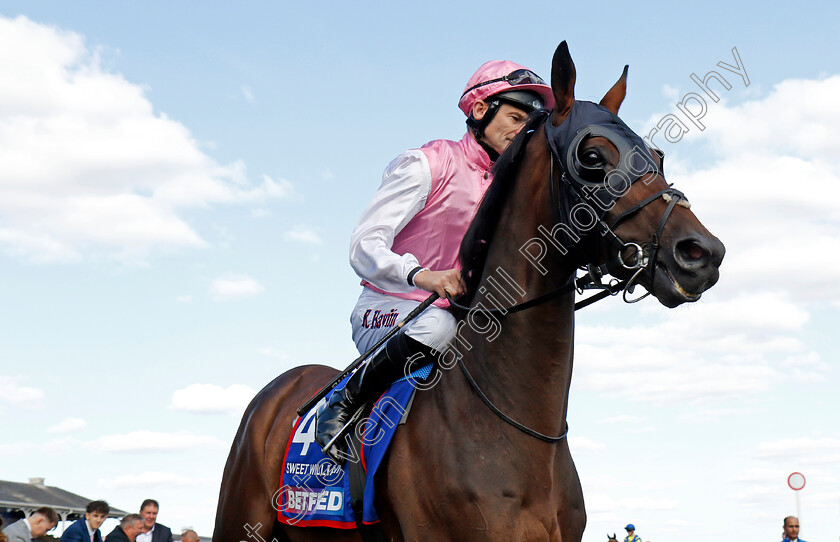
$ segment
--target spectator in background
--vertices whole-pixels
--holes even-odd
[[[635,526],[632,524],[628,524],[625,528],[628,534],[626,538],[625,536],[624,542],[642,542],[642,540],[639,536],[635,534]]]
[[[157,501],[153,499],[145,499],[141,505],[140,514],[144,521],[143,532],[137,536],[137,542],[173,542],[171,530],[163,524],[157,523],[156,519],[159,509],[159,505]]]
[[[144,521],[142,517],[138,514],[128,514],[122,518],[119,525],[107,535],[106,542],[135,542],[138,535],[142,532]]]
[[[799,531],[800,527],[798,518],[794,516],[788,516],[783,521],[783,542],[806,542],[799,538]]]
[[[110,513],[110,507],[106,501],[98,500],[88,503],[84,519],[80,519],[75,522],[65,530],[60,539],[61,542],[102,542],[102,537],[99,529]]]
[[[181,538],[181,542],[200,542],[200,538],[194,530],[187,530],[182,534]]]
[[[55,527],[59,519],[58,515],[52,508],[46,507],[41,507],[31,514],[29,518],[19,520],[5,527],[0,535],[3,537],[0,541],[7,540],[10,542],[31,542],[32,539],[39,538]]]

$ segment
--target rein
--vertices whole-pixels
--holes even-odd
[[[555,436],[549,436],[532,429],[518,422],[507,415],[494,405],[483,392],[468,371],[462,357],[458,356],[458,363],[471,387],[493,413],[509,424],[528,435],[549,443],[556,443],[567,437],[568,431],[568,423],[566,423],[566,429],[561,435]]]
[[[628,281],[617,281],[606,284],[600,283],[601,272],[600,267],[591,267],[587,274],[580,277],[572,277],[563,286],[532,299],[512,306],[508,308],[502,308],[498,307],[486,309],[479,309],[458,303],[447,293],[447,299],[452,306],[462,311],[500,316],[518,312],[529,309],[547,302],[573,291],[581,292],[587,289],[599,289],[603,291],[586,299],[575,303],[575,311],[584,308],[603,298],[617,294],[626,288]]]

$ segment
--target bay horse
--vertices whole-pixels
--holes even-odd
[[[615,116],[625,96],[627,70],[598,104],[574,100],[576,70],[564,41],[553,56],[551,82],[556,103],[552,111],[534,115],[496,163],[495,177],[462,244],[461,259],[471,310],[461,315],[458,339],[461,370],[442,372],[455,365],[439,363],[440,377],[432,388],[416,393],[408,423],[397,431],[376,483],[376,506],[384,536],[391,541],[580,541],[586,521],[581,485],[564,435],[573,358],[575,294],[568,285],[581,265],[592,264],[645,289],[668,308],[696,300],[717,281],[725,246],[700,223],[681,194],[668,186],[661,171],[661,158],[643,146],[645,156],[631,156],[630,143],[642,141]],[[281,483],[283,457],[297,409],[338,372],[325,366],[301,366],[284,373],[261,390],[246,409],[224,469],[213,542],[247,541],[362,541],[359,531],[290,526],[278,523],[272,501]],[[603,186],[616,192],[614,172],[638,171],[627,186],[598,212],[593,197],[604,195]],[[522,312],[504,311],[514,303],[552,291],[561,292]],[[609,119],[607,125],[562,131],[589,115]],[[600,182],[603,190],[591,189]]]

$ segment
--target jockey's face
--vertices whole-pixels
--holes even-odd
[[[491,121],[484,131],[484,141],[493,149],[500,154],[504,151],[523,126],[528,115],[526,112],[512,105],[506,103],[502,103]],[[473,114],[479,121],[487,111],[486,104],[482,101],[477,101],[475,105],[482,104],[484,107],[479,106],[477,110],[474,106]]]

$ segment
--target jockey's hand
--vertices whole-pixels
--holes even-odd
[[[425,270],[418,273],[414,276],[414,283],[417,287],[430,292],[436,292],[444,300],[447,293],[454,298],[464,293],[466,289],[461,277],[461,271],[457,269],[449,269],[451,270],[439,271]]]

